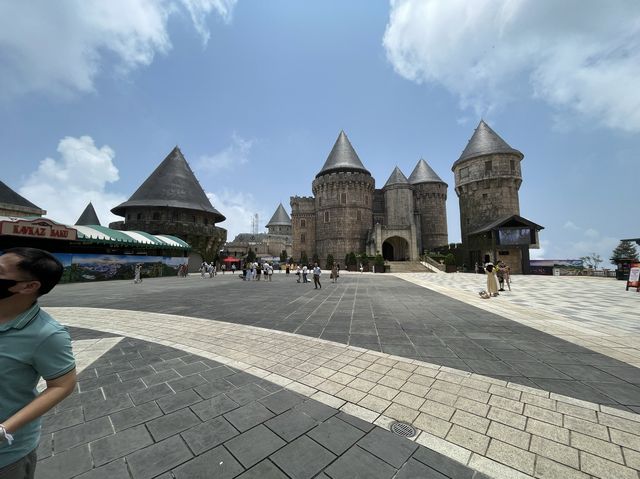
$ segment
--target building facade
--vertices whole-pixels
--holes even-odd
[[[386,260],[417,260],[422,252],[447,243],[446,202],[447,186],[423,159],[419,161],[409,179],[396,166],[382,189],[375,189],[375,180],[364,166],[350,142],[343,130],[339,135],[326,161],[312,183],[313,197],[291,197],[292,255],[294,259],[317,256],[322,263],[330,255],[340,262],[350,253],[382,254]]]

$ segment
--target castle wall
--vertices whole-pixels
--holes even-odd
[[[384,193],[386,217],[386,224],[390,226],[410,226],[413,222],[414,202],[413,191],[407,183],[406,185],[392,185],[384,188]]]
[[[315,199],[312,197],[299,197],[297,196],[290,199],[291,213],[291,229],[292,243],[291,256],[295,261],[299,261],[304,251],[310,261],[312,257],[316,252],[316,214]]]
[[[328,254],[332,254],[337,261],[342,261],[349,252],[359,253],[365,251],[365,244],[368,232],[372,226],[372,205],[375,180],[368,174],[357,172],[337,172],[320,176],[314,180],[312,188],[315,196],[316,214],[316,252],[321,261],[325,260]]]
[[[447,185],[443,183],[434,183],[424,183],[413,185],[414,191],[415,210],[420,218],[420,224],[421,248],[425,251],[431,251],[448,243],[448,233],[446,208],[447,192]]]
[[[518,191],[522,181],[519,156],[508,154],[494,154],[471,159],[456,165],[454,172],[456,185],[455,189],[459,199],[461,227],[461,235],[464,243],[468,233],[502,217],[516,214],[520,215]],[[486,162],[490,162],[490,170]]]

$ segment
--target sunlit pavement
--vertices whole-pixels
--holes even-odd
[[[485,277],[468,274],[437,275],[431,274],[378,275],[343,274],[336,285],[324,280],[322,290],[296,283],[295,277],[275,274],[272,283],[241,281],[229,274],[206,280],[198,277],[145,280],[140,286],[125,282],[65,285],[43,299],[43,305],[70,329],[85,357],[78,392],[47,418],[40,456],[39,477],[198,477],[199,471],[217,471],[212,477],[430,477],[480,477],[475,470],[492,477],[637,477],[640,466],[640,359],[634,307],[640,296],[615,280],[578,278],[515,277],[512,291],[486,301],[478,296]],[[385,432],[392,420],[408,421],[419,432],[411,441]]]

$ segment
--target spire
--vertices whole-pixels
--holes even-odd
[[[491,154],[502,153],[513,154],[519,156],[521,160],[524,156],[521,152],[511,147],[493,130],[482,120],[481,120],[473,135],[459,158],[453,165],[454,168],[460,162],[468,159]]]
[[[98,218],[94,208],[91,202],[89,202],[85,209],[78,219],[75,223],[75,225],[83,226],[94,225],[100,225],[100,222]]]
[[[393,185],[409,185],[409,182],[406,177],[399,168],[400,167],[396,166],[384,186],[383,189]]]
[[[409,178],[409,181],[412,185],[422,183],[434,183],[434,182],[446,184],[435,172],[428,164],[424,159],[420,159],[416,165],[414,169]]]
[[[171,207],[212,213],[217,216],[216,222],[225,221],[225,217],[213,207],[177,145],[127,201],[115,207],[111,210],[115,215],[124,216],[126,207],[141,206],[146,207],[150,206]]]
[[[325,174],[338,171],[358,171],[370,174],[370,172],[365,168],[351,144],[346,134],[342,129],[324,165],[320,171],[316,176],[316,178]]]
[[[46,211],[37,206],[16,192],[0,180],[0,204],[19,207],[16,209],[23,210],[26,214],[41,215],[46,214]]]
[[[289,216],[281,203],[280,203],[278,207],[268,223],[267,223],[266,227],[277,226],[291,226],[291,220]]]

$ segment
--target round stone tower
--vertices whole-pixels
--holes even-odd
[[[282,235],[291,236],[292,232],[292,224],[291,219],[284,208],[281,202],[278,207],[268,223],[266,224],[269,234],[276,235]]]
[[[383,188],[385,202],[386,224],[391,227],[396,226],[406,226],[411,225],[414,208],[413,193],[411,186],[402,171],[396,166]]]
[[[440,178],[424,159],[420,159],[409,178],[409,182],[413,188],[415,209],[420,221],[420,240],[419,253],[423,253],[448,244],[448,235],[446,205],[448,185]]]
[[[524,156],[521,152],[511,147],[481,119],[474,133],[460,157],[452,166],[455,178],[455,190],[459,200],[461,227],[461,233],[463,244],[467,242],[467,236],[474,231],[502,218],[520,214],[518,191],[522,182],[520,163]]]
[[[312,190],[315,197],[316,217],[316,252],[321,262],[324,262],[328,254],[332,254],[337,262],[342,262],[349,252],[359,253],[365,251],[365,242],[368,232],[372,226],[372,204],[375,182],[370,173],[363,165],[344,132],[341,131],[323,167],[317,175],[312,185]]]

